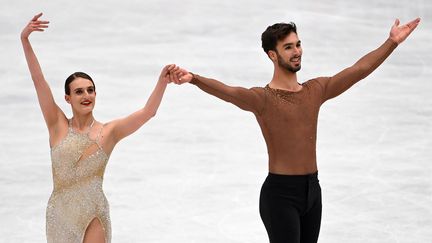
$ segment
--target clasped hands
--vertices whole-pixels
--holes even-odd
[[[189,72],[185,69],[178,66],[174,64],[170,64],[166,66],[165,66],[161,73],[160,79],[161,77],[165,82],[170,83],[174,83],[179,85],[184,83],[191,82],[193,78],[193,74]]]

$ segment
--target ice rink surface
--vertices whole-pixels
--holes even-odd
[[[44,1],[26,0],[12,1],[0,0],[1,11],[0,58],[0,242],[45,242],[45,208],[52,189],[52,182],[48,136],[19,40],[20,31],[34,14],[42,11],[51,23],[47,32],[32,34],[31,41],[59,106],[70,116],[72,112],[63,97],[63,82],[68,75],[76,71],[88,72],[95,80],[98,92],[95,118],[105,122],[127,115],[143,106],[154,86],[164,64],[175,63],[201,75],[215,78],[231,85],[249,87],[266,85],[271,79],[273,67],[261,48],[260,36],[267,26],[277,22],[295,21],[304,50],[302,70],[298,73],[301,82],[319,76],[330,76],[347,67],[384,42],[396,17],[404,23],[418,16],[423,20],[417,29],[388,59],[380,68],[344,94],[324,104],[320,113],[317,147],[320,182],[323,193],[323,217],[319,243],[346,242],[365,243],[432,242],[432,85],[431,81],[432,47],[432,2],[425,0],[367,1],[324,0],[320,1],[197,0],[175,1],[157,0]],[[259,127],[253,115],[208,95],[191,85],[169,86],[157,116],[136,133],[119,144],[111,156],[105,175],[104,189],[110,204],[113,235],[112,242],[161,242],[258,243],[269,242],[258,212],[258,202],[260,187],[267,174],[267,152]]]

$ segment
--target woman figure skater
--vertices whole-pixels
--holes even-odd
[[[102,187],[104,172],[109,157],[115,145],[122,139],[134,132],[155,115],[160,104],[169,79],[169,72],[178,70],[175,65],[168,65],[163,68],[156,86],[144,107],[128,116],[104,124],[94,119],[93,112],[96,99],[96,90],[94,82],[89,75],[78,71],[67,78],[65,84],[65,100],[71,105],[73,116],[69,120],[55,102],[52,94],[30,43],[29,36],[33,31],[43,31],[48,27],[49,21],[38,20],[42,16],[42,12],[33,17],[21,34],[21,39],[26,59],[37,94],[39,103],[49,132],[54,188],[48,203],[46,214],[46,234],[48,243],[109,243],[111,239],[111,231],[108,202],[103,192]]]

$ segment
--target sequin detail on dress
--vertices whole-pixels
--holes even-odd
[[[54,189],[48,202],[46,214],[46,231],[48,243],[82,243],[85,232],[87,227],[94,218],[98,218],[102,225],[107,243],[111,243],[111,227],[108,202],[102,190],[103,177],[108,157],[99,144],[99,139],[103,126],[100,130],[95,141],[90,139],[88,133],[81,134],[73,130],[71,124],[71,120],[69,120],[69,126],[67,135],[59,144],[51,149],[52,170],[54,185]]]

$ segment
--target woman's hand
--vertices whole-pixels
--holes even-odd
[[[175,72],[179,70],[179,67],[174,64],[171,64],[167,65],[163,68],[159,77],[159,81],[162,81],[167,83],[171,83],[172,81],[173,76]]]
[[[38,31],[40,32],[44,31],[45,28],[48,28],[49,21],[39,20],[39,19],[43,14],[44,13],[40,13],[36,15],[35,15],[22,31],[21,34],[21,38],[24,39],[28,38],[30,34],[34,31]]]
[[[179,85],[184,83],[191,82],[193,78],[193,75],[185,69],[181,68],[177,66],[176,68],[171,71],[170,70],[169,82],[174,82],[174,83]]]

